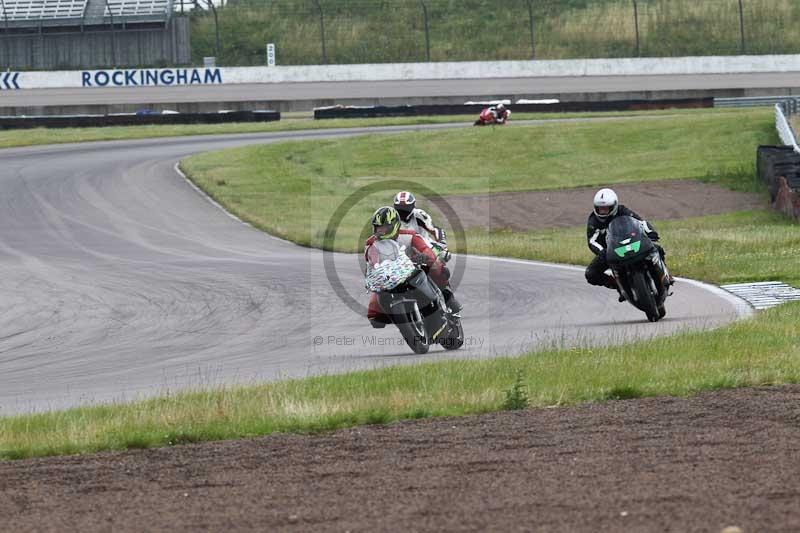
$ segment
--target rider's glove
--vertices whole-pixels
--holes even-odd
[[[429,259],[425,254],[421,253],[415,253],[412,257],[412,261],[418,265],[427,266],[425,267],[430,266],[431,263]]]

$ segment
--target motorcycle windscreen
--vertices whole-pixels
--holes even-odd
[[[611,264],[625,263],[639,259],[645,256],[653,249],[653,244],[642,229],[642,222],[632,217],[620,216],[611,221],[607,230],[606,241],[606,251],[607,261]]]
[[[373,246],[377,254],[377,262],[380,263],[384,261],[396,261],[404,251],[396,240],[390,239],[385,240],[379,240],[374,243]]]

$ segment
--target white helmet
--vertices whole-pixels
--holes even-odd
[[[410,191],[401,191],[396,194],[394,198],[394,206],[401,218],[405,222],[409,222],[416,207],[415,201],[415,197]]]
[[[602,221],[609,217],[615,216],[618,210],[618,198],[616,193],[611,189],[605,188],[598,191],[594,197],[594,214]]]
[[[505,110],[505,106],[502,102],[498,104],[497,103],[496,109],[497,111],[501,111]]]

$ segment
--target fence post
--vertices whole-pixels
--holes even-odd
[[[116,46],[116,34],[114,24],[113,12],[108,4],[108,0],[105,0],[105,6],[109,13],[110,19],[111,28],[112,44],[112,62],[115,69],[117,67]]]
[[[430,63],[430,50],[429,27],[429,21],[427,8],[426,4],[424,0],[419,0],[421,6],[423,11],[424,21],[425,36],[426,50],[426,61]]]
[[[535,36],[535,28],[533,10],[533,0],[527,0],[527,4],[529,16],[530,33],[531,49],[531,59],[536,59]]]
[[[640,37],[639,30],[638,9],[637,0],[633,0],[634,17],[635,27],[636,49],[636,57],[641,57],[640,48]]]
[[[744,28],[743,5],[743,0],[738,0],[739,11],[740,27],[740,51],[743,56],[745,53],[745,37]]]
[[[322,55],[322,60],[323,64],[327,64],[328,62],[326,49],[325,36],[324,15],[322,7],[319,0],[313,0],[319,12],[320,22],[321,41]]]

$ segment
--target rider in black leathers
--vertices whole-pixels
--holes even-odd
[[[587,221],[587,243],[590,250],[596,255],[585,271],[586,280],[589,284],[618,290],[617,284],[614,277],[605,273],[608,268],[606,256],[606,239],[607,229],[612,220],[618,216],[629,216],[642,221],[644,231],[658,250],[663,262],[665,255],[664,249],[657,243],[659,236],[653,227],[639,215],[632,210],[619,203],[616,193],[610,189],[602,189],[595,195],[594,208]],[[674,283],[674,279],[670,273],[669,278],[669,284]]]

